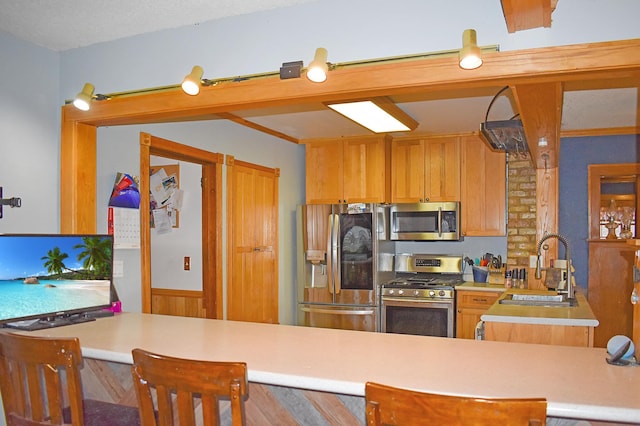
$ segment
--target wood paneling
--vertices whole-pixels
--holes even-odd
[[[193,317],[206,318],[206,312],[204,308],[203,295],[201,291],[167,289],[151,288],[152,308],[151,313],[158,314],[182,316]]]
[[[456,302],[457,306],[456,313],[456,338],[474,339],[476,326],[481,319],[481,317],[497,300],[501,294],[500,292],[474,291],[456,291]]]

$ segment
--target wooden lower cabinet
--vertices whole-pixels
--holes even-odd
[[[529,343],[570,346],[589,347],[593,346],[594,327],[584,326],[573,326],[551,325],[528,324],[499,322],[484,322],[485,335],[485,340],[506,342]]]
[[[456,291],[456,338],[474,339],[476,326],[487,309],[495,303],[501,294],[501,292],[464,290]]]
[[[589,249],[588,301],[600,325],[595,330],[594,347],[606,347],[610,338],[616,335],[623,335],[631,337],[633,333],[633,306],[629,300],[634,287],[633,276],[633,267],[636,248],[623,240],[589,240]]]

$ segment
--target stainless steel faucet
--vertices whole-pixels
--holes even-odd
[[[567,296],[567,299],[573,299],[575,296],[575,290],[572,282],[571,273],[571,258],[568,240],[563,235],[556,233],[548,233],[538,242],[537,249],[537,255],[535,275],[536,279],[541,279],[541,269],[540,260],[542,244],[549,238],[555,238],[562,242],[565,248],[566,268],[566,290],[558,291],[558,293],[562,293],[566,292]],[[545,247],[546,250],[549,247]]]

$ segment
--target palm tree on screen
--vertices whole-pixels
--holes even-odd
[[[82,262],[84,270],[92,274],[94,278],[101,279],[105,279],[109,278],[111,271],[111,242],[108,238],[94,237],[82,237],[83,244],[76,244],[73,248],[83,250],[77,255],[77,260]]]
[[[40,259],[47,261],[44,264],[50,274],[54,274],[60,275],[64,270],[68,270],[64,263],[64,259],[68,258],[68,254],[60,251],[59,247],[55,247],[48,251],[46,256],[44,256]]]

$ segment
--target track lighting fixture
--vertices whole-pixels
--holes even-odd
[[[463,33],[463,46],[459,53],[459,66],[464,69],[474,69],[482,66],[481,49],[477,46],[476,33],[475,29],[466,29]]]
[[[86,83],[83,87],[82,91],[77,94],[73,102],[74,106],[79,109],[83,111],[88,111],[90,108],[90,103],[93,97],[94,92],[95,88],[91,83]]]
[[[313,61],[310,64],[307,70],[307,77],[310,81],[319,83],[325,81],[327,77],[328,70],[327,59],[328,55],[328,51],[324,48],[317,48],[315,54]]]
[[[200,86],[202,82],[203,71],[202,67],[195,65],[190,73],[182,80],[181,86],[184,92],[190,95],[197,95],[200,90]]]

